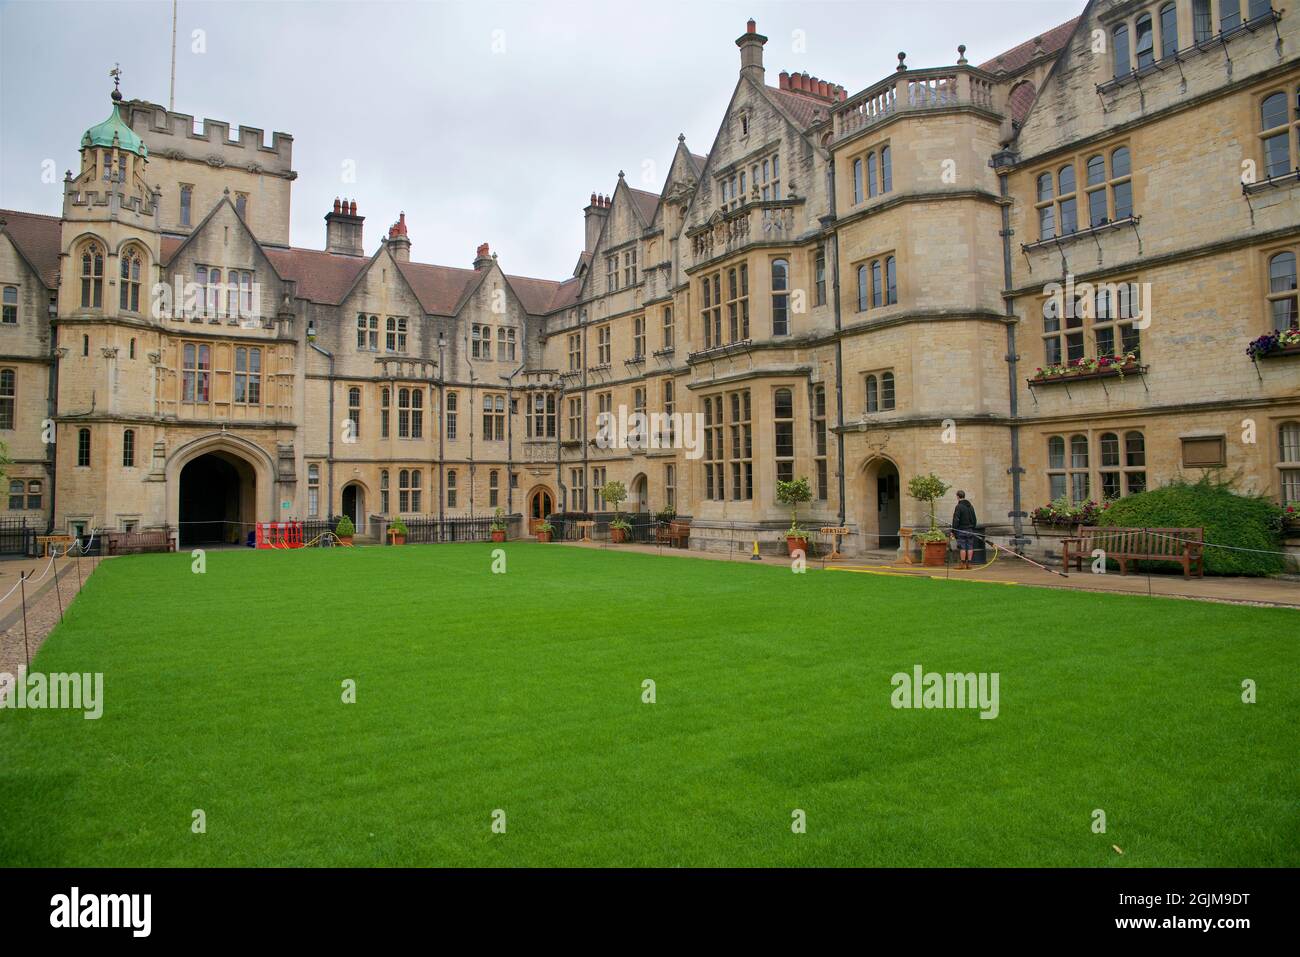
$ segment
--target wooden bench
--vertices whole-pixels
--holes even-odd
[[[674,521],[664,524],[659,524],[656,529],[656,544],[667,544],[671,547],[687,548],[690,534],[690,522]]]
[[[1190,578],[1192,566],[1196,565],[1198,577],[1203,577],[1204,528],[1145,528],[1081,526],[1077,536],[1062,538],[1063,568],[1067,575],[1072,558],[1080,571],[1085,559],[1091,560],[1093,550],[1101,549],[1106,558],[1118,561],[1121,575],[1127,574],[1127,562],[1142,560],[1172,561],[1182,565],[1184,578]]]
[[[156,552],[167,552],[176,550],[169,528],[128,532],[112,532],[106,533],[108,555],[119,555],[131,553]]]

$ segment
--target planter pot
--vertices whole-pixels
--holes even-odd
[[[353,543],[353,536],[349,535],[347,536],[337,536],[341,545],[351,546]]]
[[[796,551],[802,551],[805,557],[809,555],[808,544],[808,540],[805,538],[787,536],[786,540],[789,555],[793,556]]]
[[[503,530],[491,530],[491,542],[498,543],[505,542],[506,538],[506,532]]]
[[[406,536],[401,534],[390,532],[389,534],[391,545],[404,545],[406,541]]]
[[[552,541],[552,532],[546,531],[536,531],[537,540],[541,543],[548,543]]]
[[[945,541],[927,542],[922,543],[923,551],[923,562],[924,566],[939,567],[945,566],[946,554],[949,544]]]
[[[620,528],[610,528],[611,543],[620,544],[626,542],[627,538],[627,530]]]

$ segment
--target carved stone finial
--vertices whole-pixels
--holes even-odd
[[[905,71],[907,68],[905,61],[906,53],[901,51],[897,54],[898,62],[897,71]]]
[[[958,48],[959,57],[957,61],[958,65],[965,65],[969,62],[965,55],[967,47],[962,43]]]

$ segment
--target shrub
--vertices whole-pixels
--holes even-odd
[[[619,517],[621,504],[629,497],[625,484],[621,481],[611,480],[599,489],[598,493],[605,502],[613,507],[615,518]]]
[[[498,506],[495,510],[494,515],[494,519],[490,526],[490,530],[494,532],[503,532],[507,530],[507,522],[505,508]]]
[[[338,520],[334,531],[336,535],[341,538],[351,537],[355,535],[355,527],[349,516],[345,515]]]
[[[1267,551],[1280,551],[1279,537],[1282,523],[1282,509],[1264,497],[1237,493],[1229,483],[1207,476],[1194,483],[1176,480],[1162,487],[1116,500],[1100,519],[1100,525],[1132,527],[1203,527],[1205,540],[1216,544]],[[1207,546],[1203,552],[1206,572],[1225,575],[1267,575],[1285,571],[1285,562],[1281,555],[1234,551]],[[1166,563],[1152,563],[1158,568]]]
[[[929,530],[916,536],[918,541],[934,541],[945,540],[947,536],[943,534],[936,535],[939,531],[935,510],[937,501],[952,488],[933,473],[915,476],[908,481],[908,494],[916,500],[927,503],[929,507]]]
[[[810,502],[812,498],[812,492],[810,482],[806,476],[790,481],[784,481],[778,480],[776,488],[778,502],[791,508],[791,528],[786,532],[787,537],[800,538],[807,540],[811,538],[811,532],[800,528],[797,519],[797,510],[799,505]]]
[[[405,537],[408,533],[408,528],[400,518],[395,518],[389,521],[387,528],[388,532]]]

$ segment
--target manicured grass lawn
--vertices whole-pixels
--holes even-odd
[[[1292,611],[811,570],[801,577],[776,567],[510,543],[507,575],[491,574],[491,545],[452,545],[281,553],[209,552],[206,575],[191,574],[189,554],[105,561],[34,664],[34,671],[103,671],[106,705],[98,722],[74,712],[0,710],[0,865],[982,865],[1300,865],[1295,742],[1300,719],[1300,616]],[[999,672],[1000,716],[982,721],[973,710],[894,710],[890,677],[919,665],[938,672]],[[1257,682],[1258,704],[1241,703],[1242,680]],[[206,811],[207,834],[190,833],[194,808]],[[357,681],[357,703],[341,703],[341,682]],[[807,833],[791,833],[793,809],[807,812]],[[1106,811],[1107,834],[1092,833],[1092,811]],[[496,808],[507,812],[505,835],[489,829]],[[656,704],[641,703],[645,678],[656,681]]]

